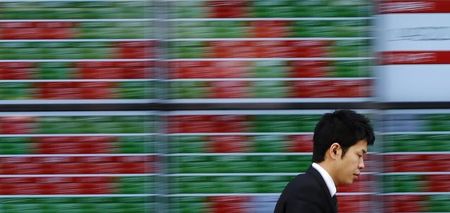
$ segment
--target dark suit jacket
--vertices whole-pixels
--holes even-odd
[[[284,189],[275,207],[274,213],[337,213],[337,208],[332,198],[324,180],[318,171],[314,168],[311,165],[306,172],[295,177]]]

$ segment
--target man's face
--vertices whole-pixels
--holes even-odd
[[[364,157],[367,152],[367,140],[360,140],[354,145],[350,147],[342,158],[338,159],[337,164],[338,169],[337,172],[336,185],[344,185],[353,183],[360,176],[361,170],[365,167],[364,162]]]

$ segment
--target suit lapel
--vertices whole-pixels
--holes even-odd
[[[310,166],[306,172],[308,174],[314,177],[319,184],[321,188],[321,189],[325,194],[328,199],[327,200],[328,205],[332,206],[333,212],[337,212],[337,202],[333,201],[332,196],[331,198],[329,190],[323,178],[319,172],[311,166]]]

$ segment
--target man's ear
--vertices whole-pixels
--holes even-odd
[[[330,156],[332,159],[336,159],[341,158],[342,150],[340,144],[335,142],[336,143],[333,143],[330,147],[328,151],[330,155]]]

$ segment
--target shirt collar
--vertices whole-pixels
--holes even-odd
[[[337,190],[335,184],[333,180],[327,171],[322,167],[318,164],[316,163],[312,163],[312,167],[314,167],[320,174],[324,180],[329,190],[331,197],[332,197],[336,194]]]

